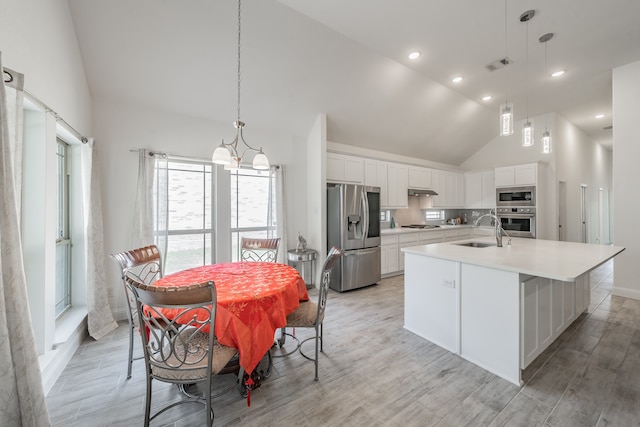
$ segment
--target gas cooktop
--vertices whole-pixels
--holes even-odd
[[[438,225],[434,225],[416,224],[411,224],[409,225],[404,225],[400,226],[403,228],[407,228],[426,229],[439,228],[439,226]]]

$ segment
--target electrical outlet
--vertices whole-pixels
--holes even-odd
[[[451,280],[443,279],[442,283],[442,287],[443,286],[451,288],[455,288],[455,280]]]

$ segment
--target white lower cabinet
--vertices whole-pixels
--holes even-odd
[[[433,230],[431,231],[419,233],[419,244],[422,245],[443,242],[444,238],[444,231],[440,230]]]
[[[521,347],[522,366],[526,366],[532,361],[552,342],[554,335],[554,331],[552,325],[552,300],[551,283],[549,279],[537,277],[533,277],[525,281],[521,282],[521,296],[522,300],[521,321],[521,334],[522,338]]]
[[[464,228],[457,228],[459,229],[453,228],[444,230],[444,241],[446,242],[467,239],[473,237],[473,229],[466,227]]]
[[[404,256],[404,252],[402,252],[402,248],[413,246],[417,246],[419,244],[419,240],[418,233],[412,233],[408,234],[402,234],[397,237],[399,242],[398,247],[398,270],[404,271],[404,265],[405,265],[404,261],[405,257]]]
[[[545,349],[584,311],[588,308],[590,301],[589,280],[588,273],[577,278],[576,282],[567,282],[538,277],[521,276],[521,291],[521,369],[525,368]]]
[[[385,274],[398,271],[398,235],[392,235],[390,236],[382,236],[381,241],[381,274]]]

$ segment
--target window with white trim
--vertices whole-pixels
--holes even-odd
[[[231,238],[232,248],[231,255],[233,261],[239,261],[240,242],[242,237],[261,238],[270,238],[275,236],[277,232],[277,226],[276,205],[275,201],[276,193],[275,177],[273,172],[268,170],[238,169],[231,171]]]

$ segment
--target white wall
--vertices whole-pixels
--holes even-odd
[[[307,142],[307,152],[306,163],[308,168],[307,173],[307,193],[306,197],[307,209],[307,238],[308,248],[318,249],[318,259],[316,263],[314,283],[320,284],[320,269],[328,249],[326,245],[326,158],[326,114],[320,114],[309,134]]]
[[[638,260],[640,260],[640,227],[636,226],[640,205],[638,194],[638,183],[640,179],[638,164],[640,157],[640,142],[638,136],[638,120],[640,116],[640,61],[613,69],[613,115],[614,119],[613,138],[614,142],[613,161],[613,184],[616,196],[614,202],[614,221],[615,227],[613,237],[614,244],[626,247],[625,251],[615,258],[614,265],[614,286],[612,294],[640,299],[640,282],[638,278]]]
[[[105,236],[105,250],[107,254],[130,249],[130,237],[138,168],[138,154],[129,151],[145,148],[161,152],[202,159],[210,159],[214,149],[219,145],[221,139],[230,140],[236,135],[232,123],[222,123],[175,115],[171,113],[153,110],[103,98],[93,98],[95,145],[99,151],[102,182]],[[283,132],[252,128],[248,122],[244,134],[247,143],[257,146],[262,146],[271,163],[284,165],[286,173],[285,190],[287,194],[286,205],[288,246],[295,248],[297,233],[307,234],[306,199],[298,196],[306,192],[306,169],[303,163],[306,158],[306,138],[298,138]],[[112,293],[111,302],[116,311],[117,317],[122,318],[126,312],[116,263],[109,263],[107,267],[107,278]],[[221,194],[220,200],[228,200],[229,185],[221,184],[217,189]],[[230,248],[222,248],[218,253],[219,261],[230,260]],[[221,205],[222,210],[229,208]]]
[[[579,209],[581,201],[581,185],[587,185],[587,234],[589,243],[611,243],[604,240],[599,234],[598,219],[598,189],[602,188],[609,194],[611,186],[612,152],[599,144],[593,142],[585,133],[562,117],[557,115],[555,144],[557,168],[556,172],[558,181],[566,182],[566,192],[567,220],[565,225],[566,241],[581,242],[581,210]]]
[[[3,65],[25,75],[25,89],[30,92],[55,111],[66,121],[83,134],[90,134],[91,107],[89,90],[70,12],[66,0],[32,0],[26,1],[0,0],[0,36]]]

